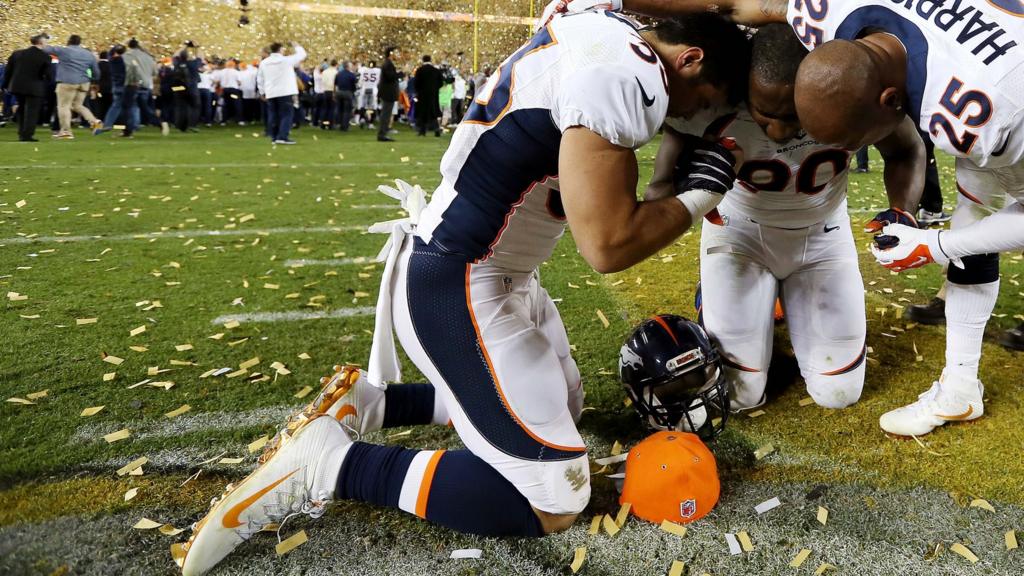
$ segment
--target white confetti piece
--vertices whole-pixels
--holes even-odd
[[[145,530],[155,529],[163,526],[163,524],[144,517],[143,516],[133,527],[134,529]]]
[[[480,549],[474,549],[457,549],[452,551],[450,555],[450,559],[478,559],[482,557],[483,551]]]
[[[739,542],[734,534],[730,533],[726,533],[725,536],[728,546],[730,555],[738,555],[742,553],[742,549]]]
[[[139,468],[148,462],[148,457],[143,456],[127,464],[121,468],[116,471],[118,476],[123,476],[128,474]]]
[[[781,501],[778,497],[774,497],[766,501],[762,502],[755,507],[755,511],[760,515],[765,513],[781,505]]]
[[[969,549],[965,546],[959,543],[955,543],[950,546],[950,550],[968,560],[969,562],[974,563],[978,562],[979,558]]]

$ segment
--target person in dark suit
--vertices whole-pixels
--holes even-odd
[[[440,115],[439,92],[443,82],[443,76],[440,70],[433,66],[431,55],[423,55],[423,63],[415,72],[416,99],[415,104],[416,119],[418,135],[424,136],[428,129],[433,130],[436,137],[440,137],[441,133],[438,121]]]
[[[9,91],[18,98],[18,108],[15,116],[19,124],[19,140],[25,142],[35,142],[34,133],[39,120],[40,112],[48,84],[52,58],[43,50],[48,36],[42,34],[31,37],[31,47],[13,53],[8,61],[1,89]]]
[[[399,96],[399,79],[398,72],[392,60],[393,47],[389,47],[384,52],[384,61],[381,67],[381,74],[378,86],[378,95],[381,101],[381,111],[377,141],[390,142],[394,140],[388,134],[390,129],[392,115]]]

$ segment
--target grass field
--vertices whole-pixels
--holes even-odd
[[[17,144],[12,128],[0,129],[0,289],[0,384],[5,401],[0,410],[0,574],[173,574],[169,545],[188,537],[132,528],[143,517],[184,529],[201,517],[225,483],[242,478],[255,463],[246,445],[272,432],[304,399],[295,397],[341,360],[366,364],[381,265],[372,261],[385,238],[363,232],[368,224],[401,214],[375,187],[399,177],[429,189],[438,182],[437,165],[447,141],[401,133],[394,144],[376,143],[370,133],[341,134],[300,129],[293,147],[271,147],[255,128],[224,128],[167,137],[146,130],[130,141],[80,132],[76,141]],[[772,399],[760,418],[736,417],[715,447],[724,489],[719,507],[680,538],[631,518],[618,536],[586,534],[593,516],[618,510],[613,482],[595,475],[593,503],[575,527],[564,534],[533,541],[478,539],[448,532],[399,513],[343,502],[317,522],[295,521],[311,541],[277,558],[272,534],[256,537],[222,565],[217,574],[566,574],[576,546],[587,546],[586,574],[664,574],[677,558],[692,575],[812,574],[824,563],[836,574],[883,575],[1024,574],[1024,558],[1004,542],[1008,530],[1024,535],[1024,412],[1020,392],[1024,360],[987,343],[982,364],[987,416],[976,423],[945,428],[917,442],[887,438],[877,427],[877,416],[924,391],[942,368],[944,331],[901,321],[901,307],[928,299],[942,281],[937,268],[891,276],[862,250],[871,348],[865,392],[859,405],[841,412],[800,405],[804,385],[793,376],[783,327]],[[606,456],[616,440],[628,447],[644,436],[615,377],[618,348],[632,326],[648,314],[671,311],[691,315],[697,272],[697,232],[627,272],[601,277],[581,261],[568,234],[542,271],[543,283],[558,302],[586,385],[588,407],[580,426],[594,457]],[[1003,289],[989,333],[1015,325],[1020,313],[1022,259],[1003,257]],[[851,176],[850,207],[855,224],[885,204],[877,160],[872,174]],[[370,439],[426,448],[459,446],[457,437],[446,428],[385,430]],[[724,533],[748,532],[755,549],[730,556]],[[481,547],[483,560],[449,560],[451,550]],[[144,455],[143,475],[117,475],[116,470]],[[753,506],[777,495],[784,505],[759,517]],[[941,160],[948,205],[953,201],[951,161]],[[656,143],[640,151],[642,175],[649,175]],[[950,551],[953,544],[964,545],[980,558],[975,564]],[[812,553],[800,569],[788,565],[803,547]],[[109,444],[104,436],[127,428],[131,436]],[[819,506],[830,511],[826,525],[816,521]],[[753,452],[769,445],[775,450],[758,461]],[[969,505],[975,499],[987,499],[993,510]],[[225,367],[230,375],[206,375]]]

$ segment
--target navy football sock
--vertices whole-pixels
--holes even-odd
[[[400,385],[389,385],[385,391],[385,404],[383,422],[383,428],[402,426],[431,424],[434,413],[435,391],[431,384],[402,384]]]
[[[349,450],[338,478],[335,498],[357,500],[401,509],[457,531],[484,536],[543,536],[540,522],[526,498],[509,482],[485,462],[467,450],[451,451],[421,451],[355,442]]]

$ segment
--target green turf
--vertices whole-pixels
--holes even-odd
[[[68,566],[72,573],[104,573],[103,565],[82,556],[111,554],[110,565],[130,573],[171,572],[165,536],[123,534],[140,515],[151,515],[183,526],[199,518],[220,484],[239,478],[253,465],[245,444],[272,431],[289,408],[304,403],[293,396],[340,361],[367,362],[372,316],[254,324],[229,329],[210,322],[221,315],[261,312],[313,312],[374,305],[381,266],[371,261],[385,238],[361,233],[362,226],[400,214],[375,187],[398,176],[429,189],[438,182],[437,165],[448,139],[418,138],[403,129],[396,144],[376,143],[372,133],[296,132],[297,147],[273,147],[250,127],[165,137],[147,130],[131,141],[81,132],[74,142],[11,143],[13,131],[0,129],[0,296],[14,291],[28,300],[3,299],[0,311],[0,384],[5,398],[49,391],[33,405],[0,405],[0,552],[32,549],[1,563],[0,569],[46,573]],[[893,277],[862,252],[862,268],[868,286],[869,346],[873,347],[863,402],[843,412],[798,406],[803,383],[773,382],[781,391],[760,419],[735,418],[716,449],[726,490],[720,514],[701,526],[702,538],[741,528],[747,501],[776,490],[796,496],[809,482],[826,484],[852,502],[878,488],[904,503],[913,487],[934,504],[953,491],[950,507],[982,496],[1010,509],[1007,530],[1024,502],[1020,398],[1021,359],[987,344],[982,364],[989,416],[974,424],[946,428],[924,439],[928,446],[886,438],[877,427],[877,416],[922,392],[942,367],[943,330],[908,326],[894,306],[926,300],[942,281],[936,268]],[[630,328],[648,313],[670,311],[690,314],[697,270],[697,231],[662,252],[674,255],[670,263],[656,257],[624,273],[602,277],[581,261],[568,234],[541,272],[543,284],[558,302],[586,384],[588,408],[580,427],[595,456],[603,456],[616,439],[627,445],[643,437],[634,413],[624,407],[615,375],[618,348]],[[418,564],[415,557],[476,543],[509,563],[511,573],[563,573],[573,548],[586,538],[583,525],[563,537],[525,544],[466,539],[401,515],[347,504],[340,513],[368,532],[367,540],[383,545],[398,536],[411,542],[405,555],[366,548],[362,566],[408,564],[412,573],[504,573],[460,566]],[[660,539],[647,551],[632,544],[589,542],[596,556],[588,570],[596,574],[657,573],[679,549]],[[1015,324],[1018,313],[1020,257],[1003,262],[1004,288],[990,332]],[[846,555],[883,574],[892,556],[870,552],[892,534],[850,524],[843,534],[864,552]],[[851,177],[851,208],[860,221],[885,203],[877,172]],[[66,520],[93,536],[74,554],[31,547],[25,538],[59,539],[50,532]],[[941,542],[998,536],[996,528],[967,516],[961,532],[908,520]],[[787,559],[768,554],[741,564],[704,564],[713,573],[783,574]],[[424,428],[393,441],[412,447],[457,447],[457,437],[446,429]],[[232,367],[257,356],[267,380],[200,376],[211,368]],[[596,477],[590,514],[615,511],[615,495],[608,480]],[[989,573],[1015,573],[1020,558],[989,550]],[[113,471],[142,454],[151,459],[142,478],[118,478]],[[289,259],[369,258],[358,264],[286,266]],[[754,538],[795,539],[802,529],[782,522]],[[349,545],[352,527],[345,524],[321,535],[339,549]],[[893,549],[913,574],[924,558],[913,546]],[[198,465],[220,454],[248,459],[240,466]],[[225,574],[273,556],[265,545]],[[101,436],[125,427],[134,431],[129,439],[108,445]],[[147,378],[175,383],[169,390],[129,386]],[[770,442],[779,450],[761,462],[753,460],[753,450]],[[642,175],[649,175],[655,146],[640,150]],[[952,201],[951,163],[941,159],[948,204]],[[888,508],[865,520],[888,522],[904,513]],[[162,415],[184,404],[193,410],[171,421]],[[84,407],[106,406],[96,416],[79,417]],[[119,367],[102,361],[105,352],[125,359]],[[292,374],[274,376],[274,361],[285,364]],[[131,485],[141,489],[127,504],[121,496]],[[151,377],[149,367],[173,370]],[[180,485],[201,468],[201,478]],[[928,512],[949,514],[937,503]],[[419,377],[406,361],[407,377]],[[611,322],[603,327],[597,309]]]

